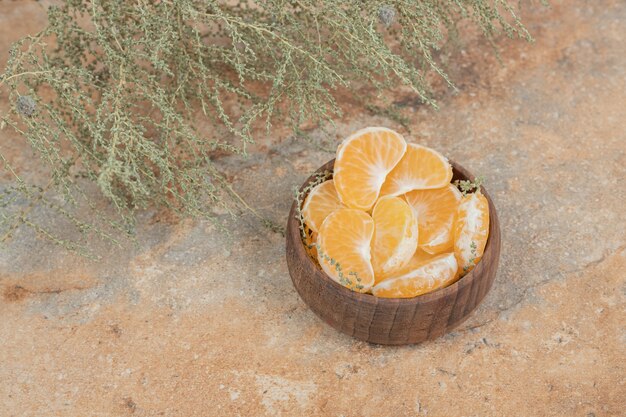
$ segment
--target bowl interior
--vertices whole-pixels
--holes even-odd
[[[489,236],[485,248],[483,256],[477,265],[468,273],[454,283],[446,287],[438,289],[432,292],[411,298],[379,298],[371,294],[355,292],[341,285],[328,276],[308,254],[305,248],[305,244],[302,240],[299,227],[299,219],[292,217],[290,219],[289,230],[295,227],[300,243],[298,250],[302,252],[304,259],[312,264],[320,272],[319,276],[330,284],[336,286],[338,291],[347,297],[354,299],[359,302],[371,304],[386,304],[393,305],[435,301],[453,294],[457,293],[460,286],[469,285],[475,278],[475,272],[480,268],[477,268],[485,259],[495,255],[493,253],[492,237],[497,228],[496,221],[490,221],[490,225]],[[452,181],[461,180],[469,180],[474,181],[475,177],[463,167],[451,160],[450,160],[453,170],[453,177]],[[332,171],[334,164],[334,158],[321,167],[310,177],[305,182],[300,189],[300,193],[321,174],[325,171]],[[489,205],[490,219],[495,219],[496,215],[493,203],[485,188],[481,186],[481,191],[488,201]],[[304,194],[302,200],[307,196]],[[293,232],[293,229],[287,232]]]

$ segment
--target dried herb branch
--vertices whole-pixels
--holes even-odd
[[[64,196],[67,205],[50,207],[82,233],[88,230],[109,241],[113,233],[98,229],[91,218],[79,220],[71,211],[72,204],[92,204],[93,198],[85,192],[85,182],[94,183],[116,210],[109,224],[131,236],[135,211],[150,206],[168,207],[180,216],[196,216],[216,220],[215,208],[219,206],[233,213],[243,206],[216,165],[216,156],[224,152],[245,155],[255,131],[270,129],[277,115],[297,129],[305,122],[331,121],[342,113],[333,95],[338,88],[355,90],[366,84],[382,90],[399,83],[411,88],[423,101],[434,105],[426,76],[431,70],[453,85],[433,56],[449,33],[457,33],[456,22],[464,18],[473,21],[490,40],[501,33],[531,39],[511,5],[505,0],[354,1],[268,0],[253,2],[222,2],[207,0],[67,0],[48,9],[48,25],[42,32],[23,38],[12,46],[4,72],[0,76],[0,90],[9,97],[12,107],[0,116],[0,127],[17,131],[30,145],[51,174],[44,184],[27,185],[15,174],[15,185],[6,187],[0,226],[0,236],[11,236],[17,224],[34,227],[43,236],[55,234],[35,224],[28,207],[45,202],[41,194],[31,192],[34,187],[48,187]],[[79,243],[55,237],[54,241],[74,251]],[[4,168],[14,173],[3,156]]]

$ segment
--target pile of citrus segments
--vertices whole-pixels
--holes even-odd
[[[390,129],[379,127],[370,127],[360,130],[347,138],[338,146],[332,178],[315,186],[307,195],[302,206],[305,234],[304,242],[325,273],[339,283],[355,291],[388,298],[410,298],[450,285],[472,269],[480,261],[488,238],[489,224],[488,202],[480,190],[464,195],[452,183],[452,168],[447,159],[435,150],[413,143],[407,144],[402,135]]]

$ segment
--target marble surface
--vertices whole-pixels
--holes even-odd
[[[439,111],[419,104],[400,90],[395,101],[409,121],[405,126],[363,108],[355,98],[342,97],[345,113],[328,139],[333,146],[354,130],[371,124],[396,128],[409,139],[435,148],[484,177],[502,220],[502,261],[494,287],[472,317],[455,331],[433,342],[403,347],[372,346],[339,333],[319,320],[300,299],[291,284],[284,257],[284,237],[262,227],[252,215],[228,223],[234,232],[226,236],[209,223],[190,220],[175,221],[155,210],[139,214],[137,246],[118,248],[101,245],[102,261],[89,261],[43,241],[27,228],[20,228],[11,243],[0,250],[0,416],[307,416],[619,416],[626,410],[626,228],[624,185],[626,169],[626,7],[623,1],[560,0],[549,8],[527,7],[523,16],[536,43],[497,40],[502,62],[497,61],[490,46],[477,38],[469,40],[446,61],[459,92],[438,89]],[[247,160],[226,156],[218,162],[230,176],[234,189],[273,221],[285,225],[294,190],[311,172],[333,156],[314,144],[294,139],[280,126],[271,137],[262,136]],[[9,43],[45,24],[43,9],[34,2],[0,2],[0,62],[5,62]],[[0,132],[0,147],[23,174],[37,179],[41,168],[21,139],[5,130]],[[6,106],[6,93],[1,92],[0,106]],[[313,130],[314,141],[325,134]]]

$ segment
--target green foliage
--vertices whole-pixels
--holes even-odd
[[[291,124],[297,133],[303,123],[330,121],[342,113],[332,94],[339,89],[354,89],[367,84],[381,90],[400,83],[410,88],[424,101],[434,105],[425,75],[431,70],[450,82],[433,55],[462,18],[474,21],[489,40],[500,33],[531,39],[507,0],[354,1],[268,0],[253,2],[220,2],[208,0],[89,0],[66,0],[60,7],[49,7],[47,28],[14,44],[4,72],[0,77],[0,88],[7,90],[13,107],[0,116],[0,128],[12,128],[24,137],[51,173],[48,184],[28,185],[2,156],[3,167],[15,177],[15,184],[5,189],[0,204],[3,208],[0,219],[0,240],[5,241],[19,225],[27,225],[74,251],[79,243],[64,241],[31,221],[30,212],[41,204],[64,216],[80,233],[94,234],[108,240],[117,232],[104,232],[90,219],[82,221],[72,215],[71,205],[92,204],[84,185],[93,182],[117,211],[109,225],[129,236],[135,211],[152,205],[167,208],[182,216],[197,216],[215,220],[217,206],[231,213],[251,208],[233,191],[214,160],[223,152],[244,154],[259,128],[270,129],[277,115]],[[57,204],[48,195],[61,192],[66,201]]]
[[[320,244],[313,244],[318,252],[319,256],[325,261],[330,264],[331,267],[334,267],[340,284],[352,290],[361,290],[365,287],[361,284],[362,280],[355,271],[350,271],[344,274],[341,264],[322,251]]]
[[[455,186],[460,189],[462,195],[465,196],[469,194],[479,190],[481,186],[484,182],[484,176],[477,176],[473,181],[467,180],[456,180],[454,183]]]
[[[470,270],[470,268],[474,266],[476,262],[477,252],[477,245],[475,241],[471,241],[470,247],[471,251],[471,257],[468,261],[468,264],[463,267],[463,272],[466,273]]]

